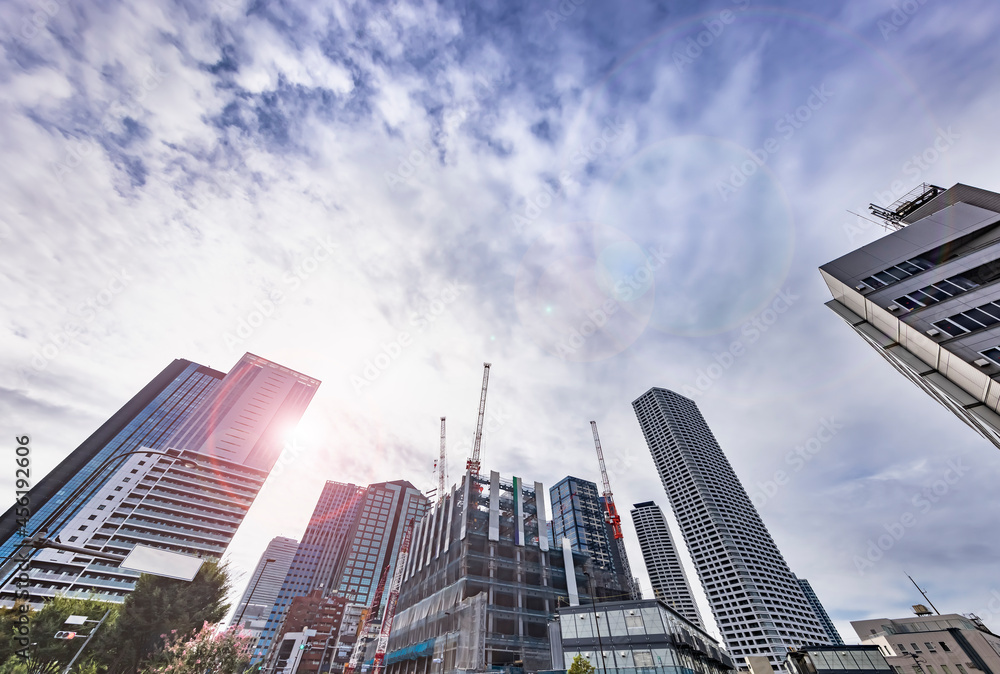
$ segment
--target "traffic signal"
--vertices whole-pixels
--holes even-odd
[[[55,639],[72,639],[76,637],[77,633],[72,631],[59,631],[55,633]]]

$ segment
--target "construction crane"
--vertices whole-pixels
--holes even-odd
[[[402,541],[397,555],[396,568],[392,580],[378,638],[374,661],[373,674],[382,674],[384,670],[384,660],[395,614],[396,607],[408,557],[415,520],[411,519],[407,526],[406,532]]]
[[[603,497],[606,512],[605,517],[606,522],[611,526],[622,564],[621,573],[626,577],[629,587],[629,593],[632,599],[641,599],[640,590],[632,574],[628,560],[627,553],[625,548],[620,516],[615,505],[603,455],[596,422],[590,421],[592,432],[599,461],[604,490]]]
[[[367,643],[380,606],[386,580],[390,572],[390,567],[388,563],[382,571],[370,606],[365,609],[357,634],[357,638],[349,661],[344,670],[345,674],[350,674],[359,670],[362,661],[365,649]]]
[[[471,454],[467,462],[467,469],[473,478],[478,477],[480,470],[480,453],[482,433],[484,423],[486,400],[487,388],[491,364],[489,363],[484,363],[484,371],[476,432],[475,435]]]
[[[440,431],[440,453],[438,463],[438,477],[437,498],[439,503],[444,500],[447,477],[446,442],[445,430],[446,426],[446,417],[440,417],[441,424]]]

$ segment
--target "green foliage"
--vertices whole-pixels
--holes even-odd
[[[168,645],[158,658],[159,664],[142,670],[144,674],[203,674],[208,671],[217,674],[241,674],[250,662],[248,654],[256,641],[253,635],[238,628],[223,630],[206,622],[194,636],[168,639]]]
[[[192,582],[144,574],[121,607],[119,619],[106,631],[102,630],[93,644],[94,659],[107,667],[107,674],[130,674],[161,661],[157,656],[169,642],[189,635],[206,623],[216,623],[223,619],[229,608],[225,601],[229,588],[228,572],[224,566],[214,562],[206,562]]]
[[[595,672],[595,668],[586,658],[579,654],[577,654],[568,670],[568,674],[592,674]]]
[[[91,599],[74,599],[58,596],[48,601],[39,611],[22,612],[19,605],[3,611],[0,621],[6,634],[12,635],[6,640],[0,655],[5,658],[0,674],[43,674],[61,671],[78,650],[86,637],[96,626],[96,622],[78,626],[69,626],[64,623],[70,615],[85,615],[88,619],[98,621],[110,609],[109,620],[117,610],[114,605]],[[15,632],[19,625],[18,619],[20,615],[28,615],[27,632],[29,644],[19,652],[22,646],[14,640]],[[60,631],[77,631],[81,634],[75,639],[56,639],[55,634]]]

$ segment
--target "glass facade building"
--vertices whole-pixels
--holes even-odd
[[[326,596],[339,595],[352,604],[370,605],[383,570],[394,568],[397,552],[409,522],[418,522],[428,507],[428,499],[415,487],[407,481],[393,481],[361,487],[350,484],[327,482],[311,518],[301,544],[283,583],[255,651],[255,657],[274,662],[276,635],[283,633],[285,617],[294,598],[319,590]],[[388,597],[387,593],[382,596],[382,606]]]
[[[739,660],[746,656],[766,656],[774,668],[783,666],[787,649],[807,645],[829,645],[831,641],[694,401],[667,389],[652,388],[632,404],[718,626],[731,655]]]
[[[733,660],[708,633],[658,600],[637,600],[560,609],[558,617],[559,644],[553,641],[553,667],[568,669],[577,656],[584,657],[596,670],[597,674],[724,674],[734,669]]]
[[[838,645],[843,645],[844,643],[832,620],[826,610],[823,606],[808,580],[796,576],[796,580],[813,609],[817,617],[820,621],[830,640],[831,644]]]
[[[606,525],[604,506],[595,483],[575,477],[568,476],[549,489],[552,511],[552,530],[554,541],[558,542],[567,537],[573,549],[590,555],[593,563],[597,566],[615,573],[621,573],[620,562],[616,565],[615,545]]]
[[[85,474],[100,477],[85,491],[76,495],[79,478],[69,479],[44,508],[55,508],[59,501],[73,500],[62,517],[46,528],[50,537],[58,536],[63,544],[124,556],[139,544],[208,559],[220,559],[281,451],[285,434],[295,427],[320,382],[249,353],[225,376],[190,362],[175,361],[175,372],[148,401],[130,401],[131,413],[120,413],[107,422],[114,434],[103,428],[66,461],[80,466]],[[36,552],[30,565],[28,591],[35,602],[60,594],[83,597],[92,594],[105,601],[120,602],[133,589],[139,574],[78,552],[44,549]],[[18,588],[10,583],[3,586],[2,597],[10,602]],[[185,428],[208,429],[199,435],[184,435]],[[123,457],[105,466],[97,463],[107,456]]]
[[[259,638],[298,548],[298,540],[280,536],[272,539],[261,556],[247,583],[247,587],[236,607],[230,625],[235,625],[239,619],[242,627],[254,633]]]

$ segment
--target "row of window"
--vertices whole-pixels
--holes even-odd
[[[978,287],[978,284],[970,280],[966,276],[959,274],[914,291],[895,299],[895,303],[909,310],[917,309],[937,303]]]
[[[923,666],[914,662],[913,669],[914,674],[937,674],[934,665],[926,664],[926,672],[924,666]],[[955,666],[958,670],[958,674],[968,674],[966,669],[961,663],[956,663]],[[952,674],[952,673],[948,665],[944,665],[940,665],[943,674]],[[893,666],[897,674],[906,674],[904,670],[901,666]]]
[[[969,309],[933,323],[935,327],[953,337],[960,336],[970,332],[995,325],[1000,322],[1000,304],[991,302]]]
[[[874,290],[888,286],[909,277],[932,268],[934,264],[922,257],[915,257],[884,270],[866,278],[861,281],[864,285]]]

